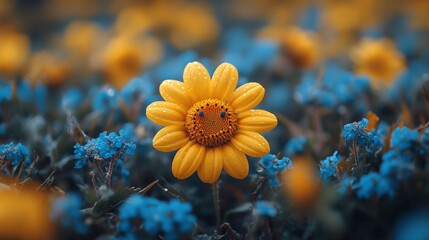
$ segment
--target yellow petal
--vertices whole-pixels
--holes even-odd
[[[249,164],[247,158],[244,153],[241,152],[234,147],[230,145],[225,145],[222,149],[224,155],[223,164],[223,169],[232,177],[239,179],[243,179],[248,175],[249,169]]]
[[[212,183],[216,182],[220,175],[222,171],[223,156],[222,152],[220,148],[208,148],[207,151],[203,161],[197,171],[198,175],[202,182],[208,183]]]
[[[239,113],[245,111],[250,110],[261,102],[263,98],[265,90],[259,83],[254,82],[250,82],[250,83],[245,84],[240,87],[236,89],[232,96],[230,101],[231,103],[230,105],[233,107],[234,111]]]
[[[189,96],[194,102],[207,98],[208,93],[209,89],[209,83],[210,77],[208,72],[202,64],[198,62],[192,62],[188,63],[184,70],[183,77],[184,80],[185,94]]]
[[[158,124],[163,126],[176,125],[182,125],[184,124],[186,112],[184,108],[177,104],[163,101],[158,101],[150,104],[146,109],[146,114],[149,119],[154,122]]]
[[[265,138],[259,134],[255,132],[249,131],[241,131],[239,130],[237,134],[231,139],[231,143],[240,151],[250,156],[255,157],[261,157],[269,153],[270,152],[270,148],[269,144]]]
[[[210,97],[216,99],[228,101],[233,93],[238,81],[238,72],[236,68],[232,64],[228,63],[223,63],[216,69],[210,82]]]
[[[168,152],[176,150],[184,146],[188,141],[189,143],[189,139],[185,131],[185,129],[183,125],[172,125],[163,128],[154,136],[153,141],[153,146],[158,150],[164,152]]]
[[[250,111],[243,112],[238,115],[238,120],[239,118],[238,125],[240,130],[251,131],[258,132],[259,133],[268,131],[274,128],[277,124],[277,119],[275,115],[267,111],[263,110],[248,110]]]
[[[189,142],[177,152],[173,160],[172,165],[172,172],[175,177],[179,179],[184,179],[190,177],[200,166],[204,158],[206,152],[205,147],[201,145],[194,142]]]
[[[187,109],[191,106],[192,106],[192,102],[190,98],[185,94],[184,89],[184,83],[176,80],[164,80],[160,86],[159,88],[160,94],[163,98],[165,101],[175,103],[181,105]]]

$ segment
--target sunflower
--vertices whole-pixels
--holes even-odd
[[[246,154],[253,157],[261,157],[270,152],[270,146],[266,139],[259,134],[274,128],[277,124],[277,119],[273,114],[264,110],[251,110],[263,100],[265,90],[260,84],[253,82],[248,83],[236,89],[238,78],[237,68],[228,63],[223,63],[217,68],[211,79],[205,67],[200,62],[191,62],[184,68],[183,82],[172,80],[165,80],[160,86],[160,93],[164,100],[151,103],[146,110],[147,117],[154,122],[164,127],[153,137],[153,145],[158,151],[169,152],[179,149],[172,162],[172,174],[179,179],[189,178],[196,170],[202,182],[211,183],[217,181],[223,169],[226,173],[235,178],[242,179],[248,175],[249,166]]]

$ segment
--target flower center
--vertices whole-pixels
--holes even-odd
[[[185,125],[189,136],[191,140],[194,140],[198,143],[207,147],[214,147],[222,145],[228,142],[233,137],[237,130],[237,119],[231,107],[226,102],[215,99],[207,99],[195,103],[187,112]]]

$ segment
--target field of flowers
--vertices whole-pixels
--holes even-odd
[[[111,0],[107,1],[67,0],[0,0],[0,239],[333,239],[370,239],[429,240],[429,0],[368,0],[312,0],[296,1],[264,0],[200,1]]]

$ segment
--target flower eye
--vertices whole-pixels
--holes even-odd
[[[226,116],[226,112],[224,111],[223,110],[220,114],[221,118],[224,118]]]
[[[200,117],[203,117],[204,116],[204,112],[202,111],[200,111],[199,114]]]

